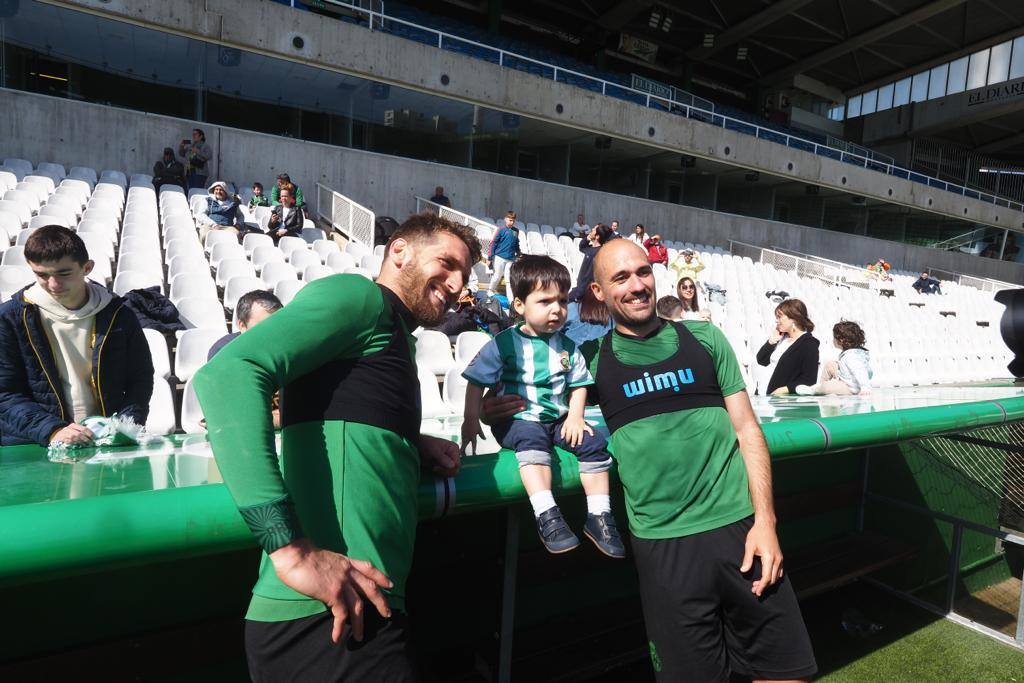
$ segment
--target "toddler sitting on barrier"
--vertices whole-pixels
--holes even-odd
[[[499,394],[512,393],[522,395],[526,406],[522,412],[492,426],[492,432],[501,445],[516,452],[520,474],[535,514],[538,533],[548,552],[563,553],[578,547],[579,539],[569,528],[553,498],[551,463],[554,444],[575,454],[579,462],[580,478],[587,497],[588,514],[583,533],[605,554],[616,559],[626,556],[610,506],[608,470],[612,461],[604,436],[597,434],[584,420],[587,386],[594,383],[578,346],[561,332],[566,321],[570,274],[564,266],[548,256],[523,256],[511,265],[510,276],[514,310],[524,321],[503,331],[484,346],[462,374],[468,381],[462,437],[464,453],[481,433],[479,418],[483,390],[500,385]]]
[[[842,351],[837,361],[828,361],[822,366],[818,381],[814,386],[800,385],[795,387],[797,395],[831,394],[836,395],[867,395],[871,393],[870,381],[873,374],[870,364],[870,355],[864,347],[865,335],[862,329],[857,323],[843,320],[833,326],[834,346]]]

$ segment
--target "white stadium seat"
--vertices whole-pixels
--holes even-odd
[[[328,267],[318,263],[307,266],[303,272],[303,280],[309,282],[336,274],[334,270]]]
[[[342,273],[349,269],[358,267],[353,257],[346,252],[338,252],[329,255],[326,262],[327,266],[335,270],[335,272]]]
[[[196,254],[187,254],[177,256],[171,260],[168,266],[168,280],[179,274],[190,272],[205,273],[208,278],[210,277],[210,264],[202,255]]]
[[[285,236],[279,239],[278,246],[288,259],[295,250],[310,251],[310,245],[299,237],[289,236]]]
[[[203,416],[201,407],[190,379],[186,385],[182,401],[181,420],[181,427],[186,433],[193,434],[205,433],[205,429],[202,425]]]
[[[258,274],[267,263],[285,263],[285,256],[276,246],[258,246],[253,251],[251,255],[252,264]]]
[[[176,306],[185,299],[208,299],[217,302],[217,291],[216,286],[210,278],[200,273],[195,274],[185,273],[173,279],[170,286],[169,298]]]
[[[455,345],[455,361],[464,366],[474,359],[481,348],[489,342],[491,338],[488,334],[478,331],[467,331],[457,334]]]
[[[8,212],[18,217],[22,228],[27,227],[32,216],[32,212],[30,208],[19,201],[0,199],[0,212]]]
[[[163,334],[154,329],[144,328],[143,332],[150,350],[155,375],[160,378],[165,379],[169,377],[171,371],[167,341]]]
[[[228,311],[233,311],[239,298],[245,294],[252,291],[268,289],[264,283],[258,278],[245,275],[231,278],[227,283],[224,290],[224,306]]]
[[[332,253],[336,253],[340,251],[338,244],[332,240],[323,239],[319,239],[312,243],[312,249],[320,256],[322,263]]]
[[[298,275],[292,265],[282,261],[268,263],[263,266],[260,275],[261,280],[265,283],[268,288],[275,288],[279,282],[289,280],[298,280]]]
[[[76,223],[76,221],[70,220],[64,215],[44,215],[40,214],[32,217],[29,223],[29,227],[33,229],[50,225],[57,225],[71,229]]]
[[[321,262],[320,257],[315,253],[307,249],[296,250],[291,253],[290,263],[295,270],[300,273],[305,271],[306,268],[312,265],[320,266]],[[334,272],[341,272],[336,270]]]
[[[449,407],[442,399],[437,378],[421,366],[418,368],[421,402],[421,418],[426,419],[448,415],[452,412]]]
[[[179,312],[179,317],[186,329],[215,329],[221,331],[221,335],[228,332],[223,307],[215,298],[201,297],[183,299],[175,304]]]
[[[280,280],[274,287],[274,293],[282,303],[283,305],[287,305],[295,296],[298,292],[306,283],[301,280]]]
[[[152,287],[160,287],[162,292],[163,284],[162,279],[157,272],[144,272],[127,270],[123,271],[119,270],[114,279],[112,288],[115,294],[122,296],[129,291],[136,289],[144,289]]]
[[[208,353],[213,344],[224,335],[220,331],[212,329],[191,329],[184,332],[179,337],[175,356],[174,375],[180,381],[188,381],[201,366],[206,362]]]
[[[4,251],[0,264],[5,265],[16,265],[27,266],[27,262],[24,257],[24,247],[19,245],[9,247],[9,248]]]
[[[245,259],[245,252],[243,247],[233,238],[229,241],[222,242],[215,244],[210,253],[210,262],[215,270],[223,260],[237,258]]]
[[[418,334],[416,344],[416,360],[418,367],[427,369],[432,375],[443,376],[455,363],[450,342],[448,336],[441,332],[434,330],[423,330]]]
[[[25,176],[33,173],[33,167],[31,162],[20,158],[5,158],[2,165],[8,168],[17,176],[19,181]]]
[[[167,379],[159,375],[155,375],[153,391],[149,406],[149,411],[145,427],[147,433],[154,436],[162,436],[173,433],[176,428],[176,424],[173,393]]]
[[[20,265],[0,265],[0,300],[5,301],[14,293],[26,286],[35,283],[35,276],[29,267]]]
[[[216,273],[215,281],[218,287],[226,287],[228,283],[232,278],[240,276],[252,277],[256,277],[257,274],[253,266],[249,261],[242,257],[233,257],[222,260],[219,264]]]
[[[260,233],[247,233],[243,238],[242,245],[245,250],[247,257],[251,257],[253,250],[259,246],[265,246],[274,247],[273,239],[268,235]]]

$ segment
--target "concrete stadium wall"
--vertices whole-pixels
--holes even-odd
[[[199,124],[217,155],[214,166],[219,177],[243,187],[258,179],[266,185],[280,172],[289,172],[315,208],[315,183],[321,182],[380,214],[402,219],[415,210],[415,195],[430,196],[436,184],[443,185],[456,208],[480,217],[501,215],[511,207],[524,221],[569,226],[581,210],[590,222],[620,219],[625,229],[638,222],[668,238],[726,246],[730,240],[778,247],[852,263],[869,263],[883,256],[897,268],[916,270],[931,267],[1012,282],[1024,282],[1024,266],[832,231],[601,192],[222,127],[175,118],[9,90],[0,90],[6,116],[0,118],[0,156],[17,156],[33,160],[135,172],[150,173],[164,146],[175,145]]]
[[[1020,231],[1024,225],[1024,212],[994,205],[813,154],[613,98],[459,54],[271,2],[250,1],[240,14],[237,0],[47,0],[51,3],[99,15],[323,68],[356,75],[642,144],[836,189],[955,218]]]

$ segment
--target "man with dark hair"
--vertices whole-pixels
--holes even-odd
[[[235,310],[239,332],[227,334],[216,341],[211,347],[208,353],[208,360],[239,335],[254,326],[282,308],[283,304],[272,292],[264,290],[255,290],[242,295],[237,301]]]
[[[192,380],[209,426],[209,435],[221,474],[242,515],[266,553],[247,616],[246,645],[251,677],[256,681],[289,679],[299,670],[308,680],[413,680],[405,615],[405,584],[410,571],[417,520],[416,492],[422,466],[449,477],[459,469],[459,451],[456,443],[420,435],[420,398],[412,329],[439,324],[461,291],[472,266],[481,256],[474,230],[431,214],[413,215],[391,236],[377,283],[357,275],[336,275],[309,283],[288,305],[236,339],[199,370]],[[281,453],[279,462],[268,404],[276,388],[283,387]]]
[[[931,277],[928,271],[923,271],[918,279],[913,282],[912,287],[916,290],[918,294],[941,294],[941,288],[940,281]]]
[[[290,179],[289,174],[283,173],[277,176],[276,183],[271,192],[270,200],[272,207],[281,204],[280,195],[282,188],[290,184],[294,187],[294,192],[292,196],[295,200],[295,205],[301,208],[305,205],[303,193],[300,187]]]
[[[656,308],[658,317],[664,320],[671,321],[677,321],[681,320],[683,311],[681,301],[677,297],[670,295],[666,295],[657,300]]]
[[[153,174],[153,186],[159,192],[160,187],[164,185],[176,185],[185,188],[186,184],[184,165],[175,158],[174,150],[170,147],[166,147],[163,151],[162,158],[154,165]]]
[[[430,199],[429,201],[442,206],[450,208],[451,207],[451,203],[448,197],[444,193],[444,187],[439,185],[435,189],[434,195]]]
[[[16,293],[10,301],[0,306],[0,445],[39,443],[89,444],[93,438],[92,432],[80,423],[85,417],[119,415],[142,425],[147,421],[154,372],[148,346],[139,323],[124,301],[103,287],[86,279],[94,266],[81,239],[72,231],[60,226],[40,226],[25,243],[24,255],[36,278],[36,283]]]

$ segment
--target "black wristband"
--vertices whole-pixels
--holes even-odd
[[[239,509],[240,514],[256,538],[257,542],[268,554],[304,536],[303,535],[293,502],[288,495],[278,499],[254,506]]]

